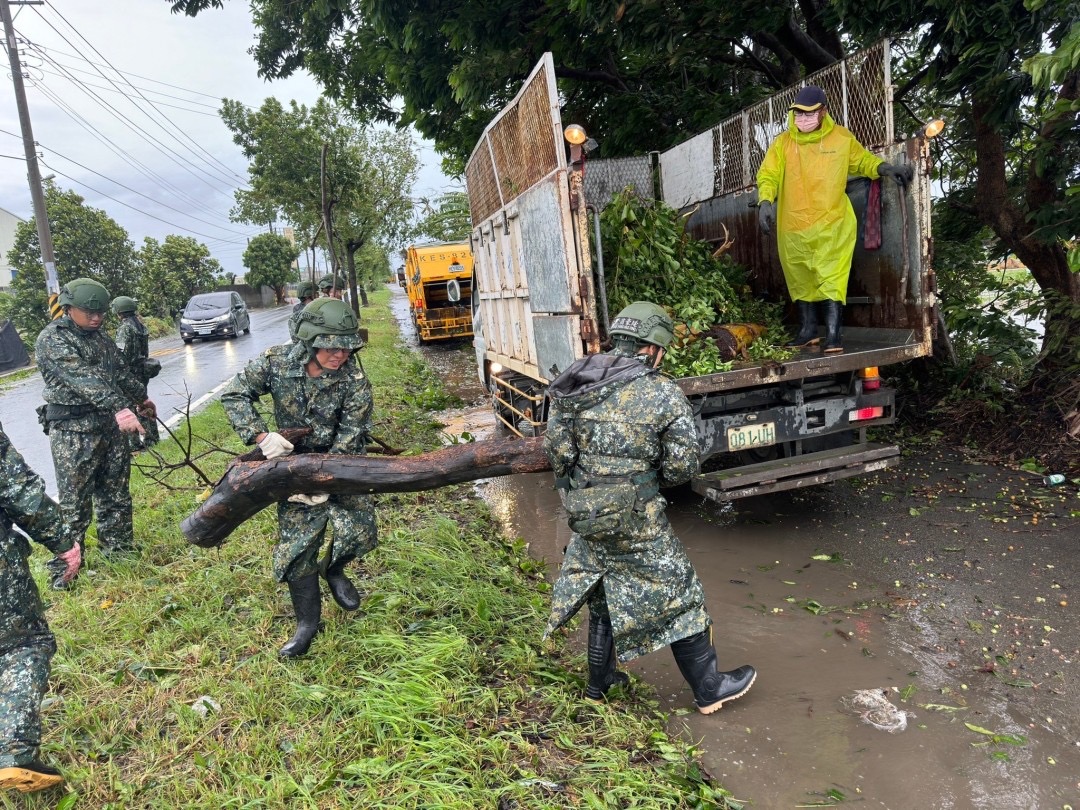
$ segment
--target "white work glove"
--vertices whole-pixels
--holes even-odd
[[[270,460],[290,454],[294,450],[294,445],[277,432],[268,432],[260,442],[258,442],[258,446],[267,460]]]
[[[329,494],[325,493],[305,494],[301,493],[290,496],[287,500],[290,502],[303,504],[310,507],[316,506],[324,503],[330,498]]]
[[[135,433],[144,434],[145,432],[136,415],[131,409],[125,408],[115,414],[115,419],[121,432],[124,433]]]

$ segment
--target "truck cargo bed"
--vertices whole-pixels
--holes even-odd
[[[843,339],[844,353],[825,355],[819,346],[800,350],[798,354],[783,362],[772,361],[737,363],[732,370],[703,376],[680,378],[677,382],[682,391],[688,396],[852,371],[873,366],[883,367],[900,361],[913,359],[929,353],[931,347],[921,340],[921,331],[901,329],[859,328],[844,328]]]

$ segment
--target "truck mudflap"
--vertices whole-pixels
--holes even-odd
[[[874,472],[897,464],[901,458],[899,448],[894,445],[868,443],[838,448],[703,474],[692,479],[691,486],[694,491],[711,500],[722,503],[746,497],[809,486]]]

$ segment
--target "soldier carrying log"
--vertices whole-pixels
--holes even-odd
[[[319,298],[304,308],[297,329],[297,342],[273,347],[252,362],[228,384],[220,400],[233,427],[247,444],[257,444],[269,461],[297,452],[363,455],[371,429],[373,399],[370,381],[352,354],[362,347],[357,318],[348,305],[335,298]],[[306,654],[318,629],[321,616],[320,573],[327,581],[332,597],[344,611],[358,610],[361,596],[344,572],[348,562],[362,557],[378,544],[373,498],[365,494],[335,495],[297,493],[278,503],[279,539],[272,556],[275,579],[288,585],[297,621],[296,632],[278,653],[286,659]],[[296,446],[267,427],[254,405],[265,393],[272,396],[277,429],[310,427],[313,431]],[[321,561],[318,555],[329,526],[332,532],[329,549]]]

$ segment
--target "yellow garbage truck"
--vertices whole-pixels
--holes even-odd
[[[411,317],[420,342],[472,336],[472,313],[471,309],[473,258],[469,244],[465,243],[439,243],[409,246],[405,250],[404,284],[409,300]]]

